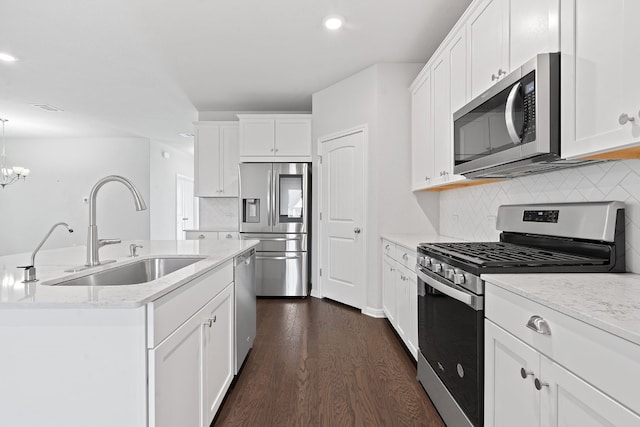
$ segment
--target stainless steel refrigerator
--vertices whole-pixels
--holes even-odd
[[[309,265],[308,248],[310,248],[309,230],[310,184],[310,169],[308,163],[241,163],[239,167],[239,189],[240,235],[242,239],[256,239],[261,241],[256,250],[256,296],[307,296],[309,291]]]

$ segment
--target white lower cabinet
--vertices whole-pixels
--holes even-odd
[[[520,297],[487,284],[486,296],[485,345],[485,426],[553,427],[592,426],[640,426],[640,415],[601,390],[604,390],[629,402],[636,402],[636,411],[640,403],[628,395],[625,383],[634,380],[627,375],[636,375],[638,361],[632,358],[639,350],[631,347],[631,353],[625,355],[629,342],[621,343],[623,347],[597,339],[589,341],[593,336],[609,339],[604,332],[594,329],[596,336],[582,330],[586,324],[557,312],[547,311]],[[537,315],[549,328],[550,334],[542,334],[526,329],[522,316],[528,320],[530,314]],[[616,361],[602,356],[601,347],[615,351],[624,363],[612,366]],[[588,367],[587,374],[580,377],[574,372]],[[572,332],[576,332],[577,342],[572,336]],[[563,365],[553,358],[563,359]]]
[[[383,273],[382,277],[383,299],[383,310],[386,316],[414,358],[417,358],[418,341],[417,330],[418,317],[417,310],[417,277],[415,271],[415,253],[409,249],[387,241],[383,239]]]

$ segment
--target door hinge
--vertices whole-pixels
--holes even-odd
[[[319,163],[322,164],[323,162],[322,156],[320,155],[319,154],[318,159]]]
[[[319,215],[319,220],[322,220],[322,212],[320,212]]]
[[[321,278],[322,274],[322,268],[320,268],[319,271],[319,275]]]

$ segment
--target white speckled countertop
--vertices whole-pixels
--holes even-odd
[[[0,309],[27,308],[66,308],[70,307],[111,308],[131,308],[141,306],[162,296],[258,244],[258,240],[238,240],[138,241],[124,241],[120,244],[103,247],[100,251],[100,260],[116,259],[116,262],[74,273],[70,273],[63,271],[84,264],[86,249],[82,246],[42,251],[37,254],[35,264],[37,271],[38,282],[26,284],[21,282],[23,278],[23,270],[15,267],[28,264],[30,259],[30,253],[11,255],[0,257]],[[69,279],[108,269],[153,256],[200,256],[204,259],[153,281],[141,284],[120,286],[54,286],[46,284],[64,277]],[[144,246],[137,251],[140,256],[134,258],[128,257],[129,243],[134,243]]]
[[[436,234],[383,234],[380,239],[385,239],[391,242],[412,250],[416,252],[416,247],[421,243],[455,242],[460,242],[461,240],[445,236],[441,236]]]
[[[640,345],[640,275],[631,273],[613,274],[602,273],[592,274],[483,274],[483,279],[500,287],[618,336]]]

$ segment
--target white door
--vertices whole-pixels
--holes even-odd
[[[176,196],[176,240],[185,240],[185,235],[184,230],[194,229],[197,228],[197,223],[198,199],[194,197],[194,183],[193,179],[182,175],[177,175]]]
[[[363,221],[364,200],[363,159],[364,131],[357,132],[322,142],[322,224],[321,241],[322,253],[321,260],[322,264],[321,289],[322,296],[359,308],[363,307],[363,297],[365,253]]]

